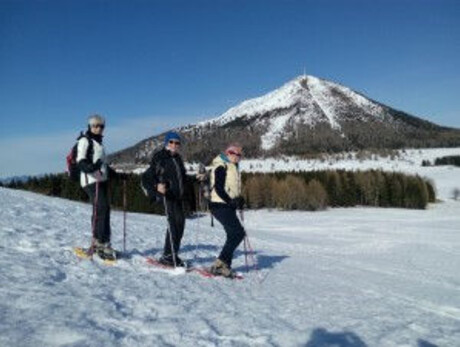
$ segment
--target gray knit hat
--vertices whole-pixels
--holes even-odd
[[[102,124],[105,125],[105,118],[98,114],[94,114],[88,117],[88,125]]]

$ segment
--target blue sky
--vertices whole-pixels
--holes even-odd
[[[460,127],[460,2],[443,0],[353,1],[340,0],[308,1],[145,1],[74,1],[0,0],[0,177],[63,171],[65,155],[79,130],[84,128],[87,114],[98,112],[108,116],[107,145],[109,151],[118,150],[167,128],[217,116],[243,100],[263,94],[278,87],[303,72],[341,83],[389,105],[446,126]]]

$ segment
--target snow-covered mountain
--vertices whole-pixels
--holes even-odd
[[[246,155],[253,158],[280,155],[301,155],[320,152],[333,152],[375,148],[435,147],[460,145],[460,130],[445,128],[397,110],[372,100],[342,85],[312,76],[300,76],[290,81],[281,87],[263,96],[248,100],[228,110],[219,117],[176,129],[188,140],[183,152],[187,159],[205,161],[230,142],[240,142],[245,148]],[[145,163],[153,151],[161,142],[162,134],[145,140],[132,147],[112,155],[112,159],[116,164],[131,163]]]
[[[345,111],[352,104],[364,111],[359,117],[365,122],[367,117],[382,119],[386,111],[378,104],[369,100],[348,88],[334,83],[311,76],[301,76],[287,83],[280,88],[263,96],[246,101],[230,109],[219,117],[196,124],[200,126],[214,125],[223,126],[240,118],[248,120],[278,110],[284,114],[270,117],[268,130],[263,136],[262,145],[263,149],[268,150],[274,146],[276,138],[281,135],[284,128],[289,121],[294,122],[299,121],[311,125],[322,122],[326,122],[334,129],[341,130],[340,121],[346,116]],[[340,94],[341,98],[333,97],[332,92]],[[283,112],[280,110],[290,110]]]

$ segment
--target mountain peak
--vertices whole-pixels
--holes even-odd
[[[348,105],[365,110],[366,114],[379,118],[383,113],[382,107],[378,104],[368,99],[356,92],[346,87],[336,83],[310,75],[300,75],[289,81],[280,87],[262,96],[247,100],[234,107],[231,108],[220,116],[216,118],[205,121],[198,124],[199,126],[208,125],[222,126],[231,122],[239,118],[249,119],[262,116],[275,110],[286,110],[296,108],[296,114],[302,113],[303,123],[313,124],[320,120],[328,122],[333,129],[340,130],[340,119],[341,111]],[[274,125],[276,128],[280,128],[280,122],[276,121]],[[267,149],[270,146],[263,146]],[[289,120],[285,116],[285,121]]]
[[[253,98],[245,101],[236,106],[229,109],[219,117],[199,123],[199,125],[213,124],[218,125],[223,125],[232,121],[239,117],[248,117],[248,118],[262,114],[275,108],[286,108],[290,107],[297,102],[299,97],[305,89],[305,85],[304,83],[306,78],[316,78],[312,76],[299,76],[288,82],[279,88],[259,97]]]

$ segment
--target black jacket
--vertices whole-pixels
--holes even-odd
[[[191,181],[186,174],[185,167],[179,154],[173,154],[164,148],[154,154],[149,167],[142,176],[142,186],[146,191],[150,199],[154,199],[160,195],[157,191],[157,185],[160,183],[165,183],[167,188],[166,197],[167,199],[180,200],[184,199],[185,194]]]

